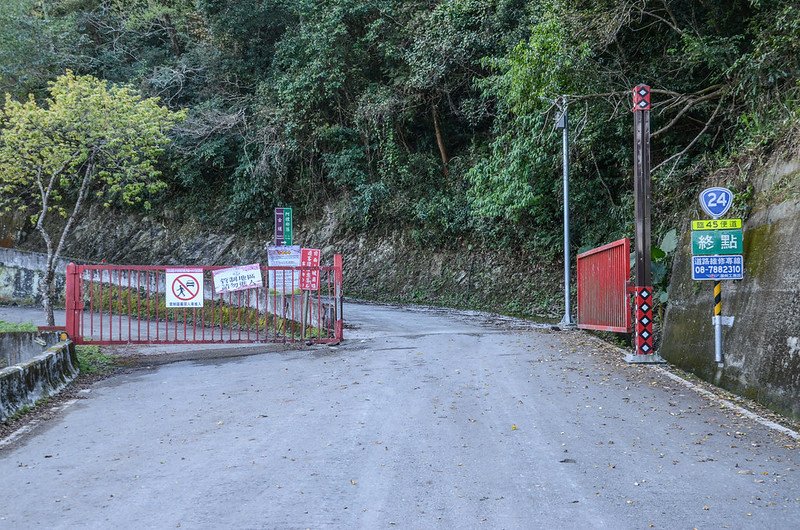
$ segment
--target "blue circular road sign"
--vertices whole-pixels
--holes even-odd
[[[714,187],[703,190],[700,194],[700,203],[704,211],[713,218],[718,218],[724,215],[731,207],[733,198],[733,194],[729,189],[721,187]]]

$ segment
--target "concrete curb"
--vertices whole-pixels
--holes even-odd
[[[51,396],[57,393],[70,383],[78,375],[79,371],[76,352],[72,341],[66,340],[51,347],[42,353],[24,362],[0,370],[0,421],[4,421],[24,407],[33,405],[40,399]]]

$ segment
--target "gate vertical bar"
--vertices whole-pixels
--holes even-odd
[[[141,271],[137,270],[136,290],[137,292],[137,341],[141,341]]]
[[[155,295],[154,293],[155,313],[156,317],[155,324],[155,338],[156,342],[159,342],[160,323],[159,316],[159,305],[160,307],[159,299],[160,301],[159,292],[160,286],[159,269],[155,271]],[[165,320],[165,331],[168,340],[168,324],[166,324],[166,318]],[[148,323],[148,340],[149,338],[149,329],[150,325]]]
[[[131,340],[132,326],[132,303],[131,296],[132,298],[131,283],[131,277],[133,273],[133,270],[127,270],[127,285],[128,293],[127,291],[128,305],[128,311],[127,315],[128,327],[128,333],[127,337],[129,341]]]
[[[250,339],[250,333],[252,325],[251,324],[252,317],[251,300],[251,291],[247,289],[246,294],[246,320],[247,332],[246,339],[249,343]]]
[[[66,331],[71,340],[78,342],[80,341],[79,332],[79,325],[81,314],[82,299],[80,292],[81,282],[77,265],[71,263],[67,265],[66,284],[66,298],[65,302],[66,310]]]
[[[99,323],[98,322],[100,341],[103,341],[104,323],[103,321],[104,317],[103,286],[103,270],[99,268],[98,273],[99,281],[98,285],[99,289],[98,297],[99,297],[98,303]]]
[[[256,341],[260,341],[260,289],[255,294],[255,301],[256,307],[255,305],[256,312],[255,310],[256,326]],[[259,269],[259,275],[262,275],[261,269]]]
[[[336,254],[334,257],[334,288],[336,315],[335,334],[335,338],[339,341],[343,340],[343,294],[342,290],[343,278],[343,259],[341,254]]]
[[[295,269],[292,269],[291,274],[291,291],[292,289],[291,298],[291,324],[290,328],[291,342],[295,342],[295,337],[296,333],[295,328],[295,294],[294,290],[295,280]]]
[[[114,312],[113,314],[114,306],[114,294],[115,290],[114,279],[114,271],[110,269],[109,272],[109,335],[108,340],[113,342],[114,338]],[[118,299],[120,298],[118,289],[117,294]],[[120,324],[120,330],[121,328],[121,322]],[[117,305],[119,306],[119,302]]]
[[[93,337],[94,327],[94,270],[89,270],[89,303],[90,307],[89,326],[89,336]]]
[[[241,341],[242,337],[242,292],[237,290],[237,304],[236,317],[238,329],[238,337],[237,341]],[[231,338],[232,342],[233,340],[232,336]]]
[[[650,166],[650,86],[642,84],[633,88],[634,140],[634,179],[636,232],[635,237],[635,266],[636,274],[635,299],[634,354],[627,357],[627,362],[664,362],[661,358],[655,354],[653,330],[653,293],[651,273],[651,189]]]

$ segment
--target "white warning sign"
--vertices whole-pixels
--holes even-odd
[[[272,269],[268,271],[268,282],[271,290],[289,294],[300,289],[300,274],[295,268],[299,267],[301,263],[301,247],[298,245],[294,246],[268,246],[267,250],[268,258],[268,266]]]
[[[166,308],[199,308],[203,307],[203,270],[198,268],[184,268],[180,269],[166,269]]]
[[[243,266],[225,268],[213,271],[214,292],[219,294],[250,289],[255,289],[264,287],[260,264],[252,264]]]

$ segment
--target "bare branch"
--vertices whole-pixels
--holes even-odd
[[[714,111],[702,130],[698,134],[682,151],[673,155],[660,163],[651,170],[653,172],[673,160],[675,160],[675,163],[670,171],[670,173],[674,170],[680,158],[688,152],[705,132],[706,132],[716,117],[722,105],[723,100],[720,100]]]
[[[695,105],[702,102],[719,96],[723,94],[723,89],[716,90],[718,91],[708,93],[702,96],[688,100],[688,102],[676,115],[668,124],[651,134],[651,137],[655,137],[665,132],[675,125],[681,117]]]

